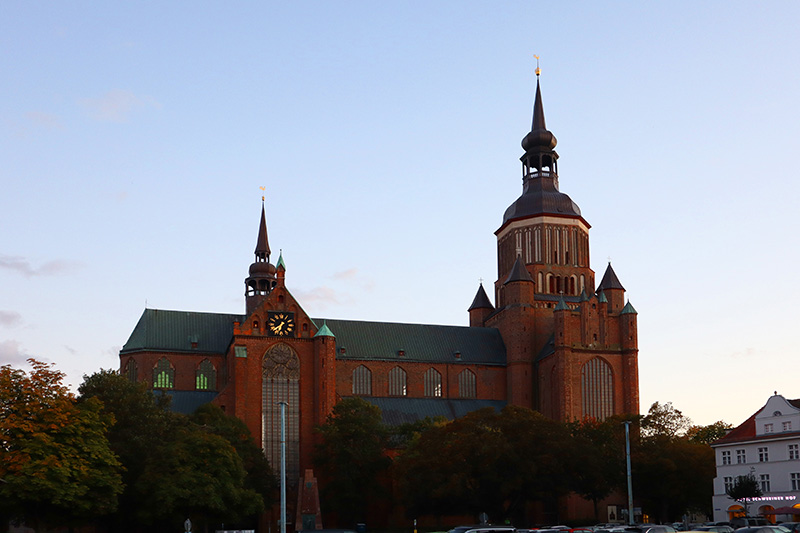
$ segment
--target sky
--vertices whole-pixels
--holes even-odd
[[[361,320],[468,325],[467,310],[482,278],[488,288],[496,278],[496,236],[504,211],[522,193],[520,141],[530,129],[538,54],[547,127],[558,137],[560,188],[579,205],[590,230],[592,267],[600,280],[609,259],[638,313],[640,408],[669,401],[697,424],[742,423],[775,392],[800,399],[795,331],[798,319],[798,183],[800,64],[800,3],[791,1],[553,2],[527,1],[325,2],[9,2],[0,6],[0,364],[24,367],[27,357],[54,363],[74,388],[100,368],[119,368],[118,354],[145,308],[244,313],[244,279],[252,259],[264,193],[273,263],[283,253],[287,287],[311,316]]]

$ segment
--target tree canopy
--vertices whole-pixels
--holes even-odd
[[[71,525],[117,510],[117,496],[122,492],[121,464],[109,445],[106,433],[114,418],[103,412],[100,402],[95,400],[78,404],[63,384],[63,373],[54,370],[51,365],[30,359],[31,373],[7,365],[0,367],[0,479],[0,508],[6,517],[25,520],[28,524],[57,525]]]

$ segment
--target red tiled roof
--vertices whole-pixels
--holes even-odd
[[[750,440],[756,438],[756,431],[755,416],[761,411],[762,407],[744,422],[729,432],[723,437],[711,444],[715,445],[726,444]],[[779,433],[757,436],[761,439],[778,438],[796,434],[800,434],[800,432],[784,433]],[[800,408],[800,399],[786,400],[794,407]]]

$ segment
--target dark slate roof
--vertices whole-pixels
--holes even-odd
[[[476,295],[468,311],[472,311],[474,309],[480,309],[484,308],[489,309],[495,309],[488,297],[482,284],[480,284]]]
[[[566,194],[560,192],[555,184],[554,180],[550,178],[539,178],[529,180],[525,187],[525,192],[512,204],[507,209],[503,217],[503,225],[513,220],[526,218],[539,215],[549,214],[574,218],[582,218],[580,209],[574,201]]]
[[[598,287],[597,286],[597,291],[601,291],[609,289],[618,289],[625,290],[623,286],[622,286],[613,269],[610,262],[609,262],[608,266],[600,283]]]
[[[441,416],[451,420],[461,417],[473,411],[486,407],[493,407],[497,412],[507,405],[505,401],[469,399],[446,399],[440,398],[364,397],[365,400],[380,408],[382,412],[383,422],[388,425],[396,426],[406,423],[411,423],[429,417]]]
[[[349,320],[323,319],[329,328],[336,338],[337,352],[337,359],[426,362],[431,363],[452,363],[458,360],[454,357],[456,352],[460,353],[460,361],[469,364],[506,365],[505,346],[498,330],[493,328],[355,321]],[[323,323],[322,319],[314,318],[314,322],[319,326]],[[402,349],[403,355],[398,354]]]
[[[218,393],[215,391],[184,391],[166,390],[164,391],[154,391],[155,394],[165,394],[171,397],[170,410],[182,414],[192,414],[201,406],[214,400]]]
[[[120,353],[124,354],[138,351],[151,350],[196,353],[225,353],[233,337],[233,321],[243,322],[246,317],[242,315],[192,312],[151,309],[146,309]],[[197,344],[197,348],[192,348],[193,341]]]
[[[257,242],[255,250],[255,254],[264,254],[268,257],[271,253],[268,241],[267,227],[266,223],[265,212],[263,201],[262,203],[262,208],[261,217]]]
[[[540,351],[536,358],[536,362],[540,361],[550,355],[555,354],[554,335],[553,333],[544,345]]]
[[[513,282],[521,281],[524,282],[533,282],[529,272],[523,263],[520,256],[517,256],[514,264],[507,278],[504,282],[504,285]]]

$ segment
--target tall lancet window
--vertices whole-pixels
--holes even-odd
[[[582,366],[581,375],[582,413],[583,417],[590,417],[601,421],[614,414],[613,401],[614,391],[612,370],[609,364],[601,358],[595,357]]]
[[[299,479],[299,387],[300,365],[299,358],[293,349],[285,344],[277,344],[267,351],[263,360],[262,395],[263,399],[262,412],[262,440],[265,454],[275,472],[280,473],[281,457],[281,410],[280,402],[286,402],[286,453],[287,485],[295,487]]]

